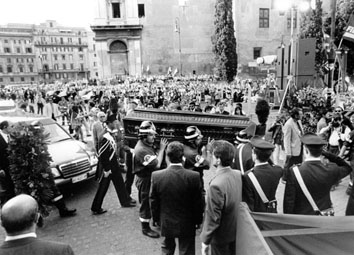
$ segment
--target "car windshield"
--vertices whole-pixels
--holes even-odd
[[[50,133],[49,134],[49,138],[48,139],[50,143],[54,143],[65,140],[71,139],[70,135],[62,128],[57,124],[55,123],[51,123],[53,124],[44,125],[45,133],[46,134]]]

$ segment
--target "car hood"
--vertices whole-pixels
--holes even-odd
[[[73,140],[64,140],[66,141],[61,141],[53,144],[49,144],[48,146],[48,150],[52,158],[52,160],[51,164],[54,165],[59,165],[63,164],[80,159],[89,157],[88,154],[84,148],[84,146],[81,142]]]

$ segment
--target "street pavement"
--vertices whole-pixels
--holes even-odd
[[[79,184],[74,187],[68,187],[64,193],[66,202],[68,207],[77,209],[77,216],[69,218],[60,218],[56,207],[45,220],[44,227],[38,230],[38,236],[43,239],[67,243],[71,245],[75,253],[79,255],[146,255],[161,254],[160,249],[160,245],[162,238],[156,239],[152,239],[145,236],[141,233],[141,227],[138,215],[138,207],[132,208],[121,208],[119,201],[113,186],[111,184],[103,204],[103,208],[108,209],[108,213],[101,215],[92,215],[90,210],[91,204],[97,188],[97,182],[90,180]],[[345,193],[349,178],[347,176],[339,185],[335,191],[331,192],[331,197],[337,216],[344,215],[348,197]],[[278,207],[279,213],[282,213],[282,203],[285,184],[279,183],[277,194]],[[215,169],[211,168],[209,171],[205,171],[204,180],[207,189],[208,183],[215,174]],[[201,245],[198,230],[196,240],[196,255],[201,254]],[[134,184],[133,186],[132,197],[137,199],[137,191]],[[4,240],[5,232],[1,227],[0,234],[0,239]],[[275,112],[270,116],[270,122],[274,120]]]

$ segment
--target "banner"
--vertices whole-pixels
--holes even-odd
[[[343,38],[344,40],[348,40],[354,42],[354,15],[352,14],[351,14],[348,24],[348,25],[344,34],[343,33]]]

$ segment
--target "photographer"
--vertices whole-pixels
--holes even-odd
[[[328,146],[328,151],[333,154],[338,155],[343,144],[345,140],[348,136],[350,132],[350,128],[347,126],[342,124],[342,117],[340,113],[336,112],[335,112],[330,123],[329,123],[327,127],[321,129],[320,134],[324,134],[327,138]]]

